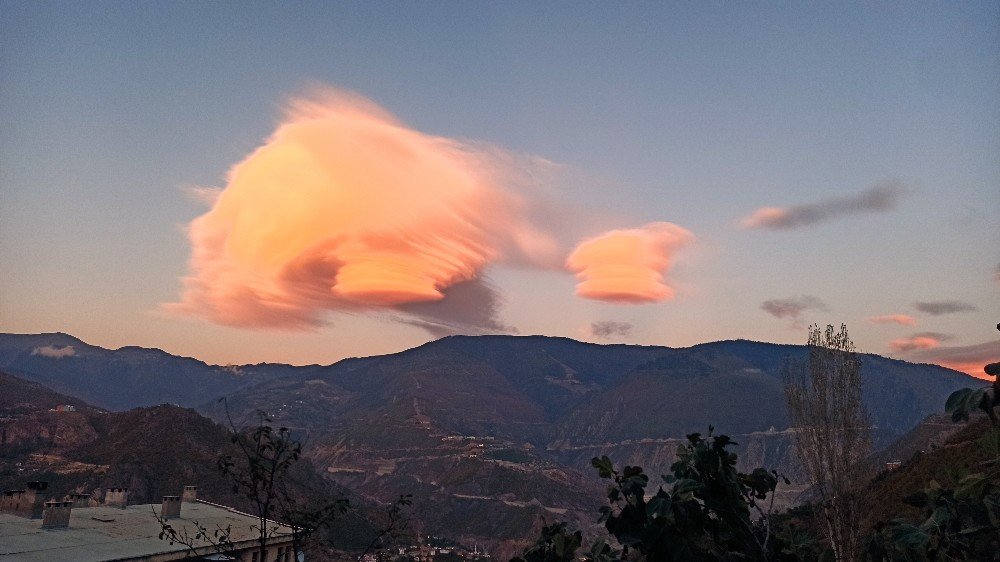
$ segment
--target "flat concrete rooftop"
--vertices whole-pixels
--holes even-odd
[[[79,562],[91,562],[115,560],[130,560],[154,557],[174,558],[171,553],[182,556],[188,547],[158,539],[161,528],[153,513],[159,514],[161,506],[156,504],[130,505],[125,509],[107,506],[72,508],[69,528],[41,529],[41,519],[29,519],[6,513],[0,513],[0,557],[26,561]],[[185,528],[192,537],[196,533],[193,521],[211,530],[232,526],[231,541],[235,543],[258,540],[257,518],[232,509],[199,500],[195,502],[183,504],[180,518],[169,519],[168,523],[182,534]],[[275,538],[292,534],[289,527],[274,523],[278,528]]]

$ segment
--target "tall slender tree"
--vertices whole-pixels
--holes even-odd
[[[819,497],[819,507],[835,557],[840,561],[852,561],[860,558],[862,547],[861,530],[857,524],[863,488],[867,481],[861,461],[871,453],[871,425],[869,415],[862,398],[861,360],[848,334],[846,326],[842,324],[838,332],[830,324],[822,331],[816,324],[809,327],[808,358],[804,361],[786,363],[784,388],[799,458]]]

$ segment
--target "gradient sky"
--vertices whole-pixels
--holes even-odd
[[[272,361],[309,363],[402,350],[433,338],[424,309],[371,306],[371,291],[362,307],[324,301],[328,310],[305,310],[310,326],[277,329],[266,322],[222,323],[186,292],[182,278],[191,274],[188,224],[209,211],[196,188],[225,188],[231,170],[291,121],[288,104],[334,89],[371,100],[421,147],[443,138],[476,149],[531,179],[508,193],[507,183],[483,180],[491,201],[516,196],[542,209],[530,221],[518,215],[516,202],[476,208],[489,227],[482,243],[500,248],[531,229],[564,238],[556,266],[522,244],[523,258],[474,260],[447,274],[451,280],[467,269],[497,299],[490,329],[588,340],[681,346],[733,337],[802,344],[808,323],[846,323],[860,350],[958,366],[1000,359],[1000,171],[1000,7],[996,2],[928,3],[647,4],[547,3],[59,3],[1,1],[0,23],[0,331],[16,332],[64,331],[101,346],[142,345],[220,363]],[[634,239],[647,244],[630,268],[650,268],[653,282],[640,299],[577,283],[595,270],[593,248],[618,247]],[[584,263],[561,264],[585,240]],[[393,197],[371,215],[385,221]],[[482,332],[482,322],[455,331]],[[425,224],[444,229],[432,213]]]

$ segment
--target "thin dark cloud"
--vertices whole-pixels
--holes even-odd
[[[594,337],[604,339],[608,339],[614,336],[625,337],[630,336],[633,329],[633,324],[625,322],[611,321],[599,321],[591,323],[591,332]]]
[[[973,312],[979,310],[974,305],[960,301],[950,300],[952,301],[939,301],[925,302],[919,301],[914,303],[914,308],[920,311],[933,316],[964,312]]]
[[[812,296],[804,295],[796,298],[774,299],[766,301],[761,304],[761,309],[778,318],[795,318],[800,316],[807,310],[825,310],[826,306],[819,298]]]
[[[928,332],[922,332],[914,333],[911,337],[920,338],[931,338],[941,342],[951,341],[951,340],[955,339],[954,335],[940,332],[926,331]]]
[[[818,298],[814,296],[802,295],[803,296],[781,299],[774,299],[763,302],[760,306],[761,309],[776,318],[783,319],[790,319],[794,326],[798,327],[802,325],[802,319],[804,312],[811,310],[827,310],[826,305]]]
[[[780,230],[796,229],[856,214],[891,211],[897,207],[906,190],[899,181],[888,181],[856,194],[845,197],[831,198],[813,203],[784,207],[762,207],[743,219],[740,223],[747,228],[760,228]]]

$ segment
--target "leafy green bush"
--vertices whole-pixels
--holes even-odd
[[[993,560],[1000,551],[1000,489],[996,482],[996,474],[975,473],[964,476],[954,489],[944,488],[932,479],[926,489],[905,499],[908,504],[923,508],[927,519],[918,526],[900,518],[879,526],[869,543],[869,556],[873,561],[976,560]]]
[[[607,493],[608,505],[602,507],[600,520],[621,548],[617,550],[602,540],[597,540],[586,554],[577,555],[584,539],[579,531],[569,531],[563,522],[545,527],[538,541],[516,562],[554,562],[574,560],[578,557],[596,562],[642,559],[651,560],[801,560],[798,546],[773,532],[769,521],[770,503],[780,477],[777,473],[759,467],[747,475],[736,470],[737,455],[727,449],[735,443],[726,435],[713,436],[711,426],[707,438],[697,433],[686,436],[689,442],[678,447],[678,459],[671,467],[671,474],[662,477],[663,482],[648,500],[646,494],[649,478],[640,467],[626,466],[619,471],[607,456],[591,459],[601,478],[612,480]]]
[[[874,561],[973,560],[995,560],[1000,559],[1000,423],[996,410],[1000,405],[1000,362],[984,366],[985,373],[996,378],[991,386],[976,389],[966,388],[953,392],[946,401],[946,410],[954,421],[965,421],[977,410],[985,412],[993,425],[980,441],[980,447],[993,455],[980,464],[983,470],[956,478],[957,483],[953,488],[941,486],[936,480],[931,480],[923,491],[906,498],[908,504],[922,508],[926,518],[920,525],[898,518],[879,526],[869,541],[868,555]]]

